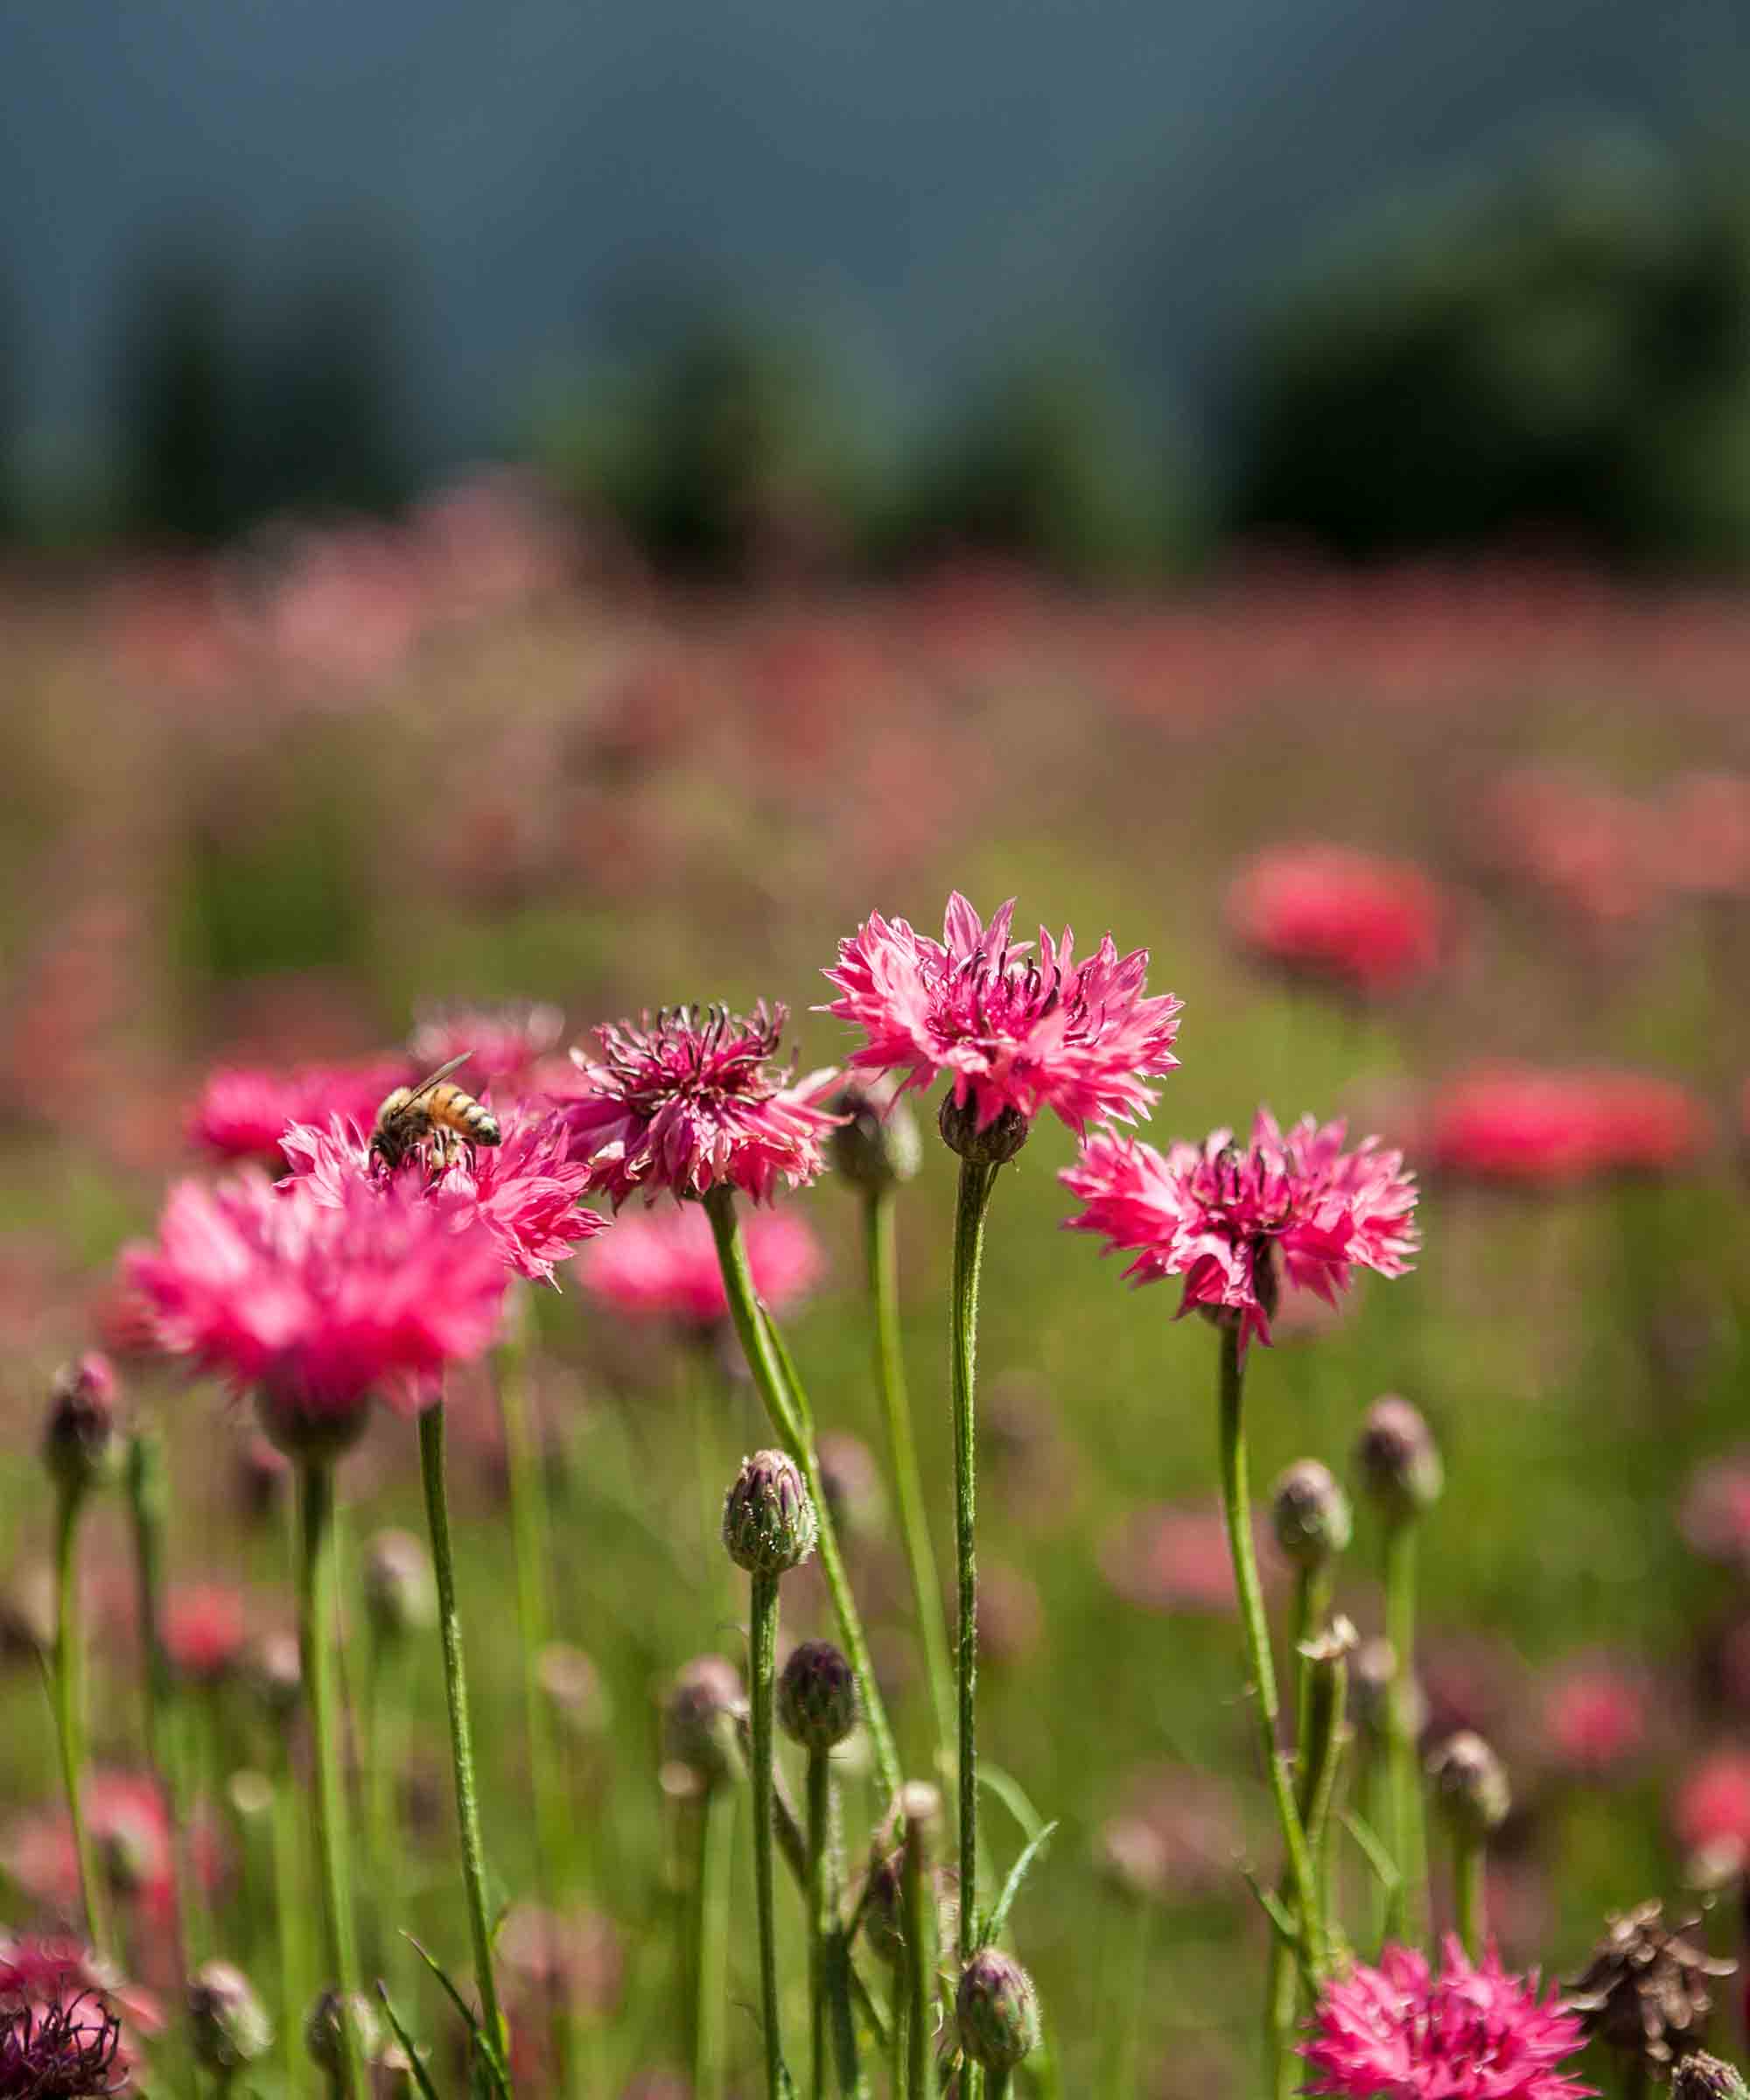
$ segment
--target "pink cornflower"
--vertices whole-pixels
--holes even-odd
[[[85,1791],[84,1811],[92,1842],[114,1878],[146,1919],[167,1924],[175,1912],[174,1863],[169,1820],[158,1781],[143,1773],[100,1770],[91,1775]],[[79,1865],[70,1816],[63,1807],[28,1812],[11,1827],[5,1842],[6,1869],[13,1880],[38,1901],[72,1912],[80,1903]],[[220,1856],[210,1825],[194,1830],[192,1866],[204,1886],[215,1886],[220,1875]]]
[[[1376,1151],[1376,1138],[1344,1152],[1345,1124],[1304,1118],[1284,1136],[1268,1110],[1259,1110],[1248,1151],[1237,1150],[1228,1130],[1217,1130],[1200,1147],[1180,1141],[1166,1153],[1108,1129],[1093,1133],[1060,1179],[1088,1207],[1067,1224],[1105,1237],[1110,1249],[1138,1255],[1125,1273],[1140,1284],[1175,1274],[1185,1278],[1180,1316],[1194,1308],[1237,1319],[1242,1356],[1254,1334],[1267,1346],[1281,1280],[1334,1304],[1358,1265],[1390,1278],[1404,1274],[1420,1242],[1414,1214],[1418,1191],[1398,1151]]]
[[[692,1329],[713,1327],[728,1318],[728,1304],[710,1222],[696,1206],[624,1215],[611,1231],[585,1248],[577,1257],[576,1271],[586,1292],[611,1309],[629,1318],[662,1318]],[[819,1242],[805,1219],[786,1209],[754,1210],[744,1222],[744,1238],[756,1289],[768,1307],[780,1312],[810,1292],[825,1265]]]
[[[1570,1186],[1606,1177],[1650,1178],[1675,1172],[1692,1162],[1708,1140],[1709,1124],[1705,1111],[1683,1087],[1655,1076],[1604,1070],[1562,1070],[1503,1064],[1480,1068],[1450,1083],[1435,1100],[1428,1121],[1427,1141],[1437,1170],[1470,1181],[1530,1189]]]
[[[1261,960],[1298,976],[1330,982],[1362,998],[1390,996],[1437,969],[1449,945],[1451,910],[1434,882],[1417,864],[1334,844],[1314,844],[1273,848],[1258,855],[1243,868],[1228,891],[1227,923],[1238,945]]]
[[[460,1006],[439,1008],[422,1015],[410,1040],[410,1060],[422,1075],[466,1053],[470,1060],[464,1075],[474,1091],[493,1088],[499,1096],[520,1096],[530,1092],[564,1033],[564,1015],[556,1005],[533,1004],[477,1008]]]
[[[1709,1855],[1740,1863],[1750,1859],[1750,1757],[1730,1748],[1715,1752],[1690,1770],[1680,1783],[1671,1807],[1671,1825],[1680,1850],[1688,1859]]]
[[[1583,2046],[1581,2022],[1553,1987],[1540,1998],[1536,1973],[1522,1978],[1504,1971],[1494,1946],[1474,1965],[1454,1936],[1444,1942],[1442,1971],[1436,1977],[1421,1952],[1396,1944],[1385,1947],[1378,1968],[1359,1964],[1346,1976],[1326,1983],[1300,2051],[1315,2075],[1305,2090],[1348,2100],[1578,2100],[1592,2090],[1564,2075],[1562,2068]]]
[[[161,1632],[164,1652],[173,1669],[185,1678],[205,1684],[215,1684],[228,1675],[239,1660],[248,1633],[243,1598],[235,1589],[213,1582],[173,1586],[166,1596]]]
[[[529,1281],[553,1282],[556,1264],[569,1257],[577,1243],[606,1228],[607,1220],[578,1206],[588,1180],[588,1168],[570,1158],[564,1124],[553,1112],[522,1108],[505,1122],[498,1146],[464,1147],[440,1172],[431,1172],[423,1159],[410,1159],[394,1173],[371,1155],[360,1127],[333,1121],[325,1129],[295,1127],[285,1133],[284,1146],[291,1172],[279,1186],[286,1194],[303,1189],[325,1208],[340,1208],[360,1193],[369,1199],[393,1188],[411,1193],[458,1228],[475,1219],[486,1228],[507,1266]]]
[[[220,1158],[279,1165],[283,1159],[281,1139],[291,1124],[325,1124],[335,1116],[370,1129],[384,1096],[410,1079],[407,1059],[398,1057],[343,1064],[312,1065],[286,1072],[258,1068],[222,1068],[209,1075],[188,1121],[189,1137],[196,1146]]]
[[[867,1040],[849,1060],[857,1069],[905,1073],[905,1087],[928,1088],[944,1070],[952,1074],[955,1106],[975,1105],[976,1130],[983,1133],[1007,1110],[1029,1123],[1046,1106],[1079,1135],[1095,1117],[1133,1118],[1146,1112],[1157,1096],[1143,1082],[1177,1067],[1172,1053],[1182,1002],[1170,995],[1144,996],[1148,951],[1139,948],[1121,958],[1109,933],[1088,962],[1076,962],[1070,929],[1057,942],[1041,927],[1038,945],[1012,942],[1012,899],[985,925],[957,891],[948,900],[942,944],[915,932],[906,921],[873,914],[839,948],[838,966],[823,973],[842,995],[821,1010],[861,1026]]]
[[[156,1998],[120,1980],[109,1964],[74,1937],[0,1936],[0,2095],[45,2100],[58,2093],[94,2094],[123,2091],[138,2056],[140,2040],[158,2034],[164,2022]]]
[[[374,1397],[407,1414],[426,1403],[446,1367],[480,1354],[496,1335],[505,1282],[504,1262],[494,1236],[476,1216],[453,1214],[404,1179],[379,1189],[350,1181],[328,1202],[298,1184],[282,1193],[259,1173],[247,1172],[213,1188],[188,1180],[172,1187],[160,1220],[158,1242],[130,1252],[127,1274],[152,1303],[166,1346],[244,1392],[256,1392],[268,1429],[281,1443],[357,1432]]]
[[[606,1192],[617,1211],[635,1191],[652,1203],[663,1190],[679,1200],[703,1196],[719,1184],[738,1188],[757,1204],[771,1200],[780,1180],[793,1188],[812,1182],[822,1170],[822,1140],[838,1120],[821,1104],[838,1077],[830,1068],[801,1077],[772,1069],[788,1011],[761,1001],[747,1017],[720,1008],[676,1007],[596,1029],[599,1059],[572,1050],[576,1074],[553,1095],[570,1136],[573,1157],[588,1164],[590,1190]]]

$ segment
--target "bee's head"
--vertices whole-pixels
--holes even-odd
[[[374,1162],[379,1160],[392,1172],[401,1164],[405,1150],[398,1131],[380,1123],[374,1130],[369,1143],[369,1156]]]

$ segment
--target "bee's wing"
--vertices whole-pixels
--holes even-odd
[[[448,1060],[430,1074],[413,1089],[409,1098],[409,1106],[426,1095],[466,1061],[472,1052],[464,1051]]]

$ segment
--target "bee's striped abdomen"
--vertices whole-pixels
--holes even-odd
[[[461,1088],[444,1082],[433,1089],[424,1103],[432,1123],[455,1131],[471,1144],[492,1146],[501,1143],[501,1132],[491,1110]]]

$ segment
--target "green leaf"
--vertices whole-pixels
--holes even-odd
[[[781,1333],[762,1301],[756,1307],[785,1382],[795,1431],[804,1446],[812,1448],[814,1438],[812,1410],[792,1357]]]
[[[413,1935],[403,1931],[404,1936],[445,1992],[464,2022],[471,2037],[476,2064],[483,2065],[492,2082],[487,2091],[506,2100],[511,2100],[508,2075],[494,2044],[445,1970]],[[471,2071],[471,2084],[475,2074]]]
[[[423,2100],[439,2100],[420,2053],[397,2013],[389,1998],[386,1984],[380,1981],[377,1986],[378,1994],[389,2025],[411,2068],[411,2075]]]
[[[1037,1840],[1045,1827],[1044,1822],[1017,1781],[1003,1768],[988,1759],[980,1759],[978,1778],[1010,1811],[1029,1843]]]
[[[995,1905],[985,1920],[978,1937],[979,1946],[989,1946],[1000,1936],[1026,1876],[1059,1825],[1054,1820],[1041,1829],[1029,1842],[1013,1865]]]
[[[1402,1877],[1381,1839],[1362,1817],[1354,1810],[1340,1813],[1339,1820],[1353,1838],[1387,1894],[1394,1894],[1401,1886]]]

